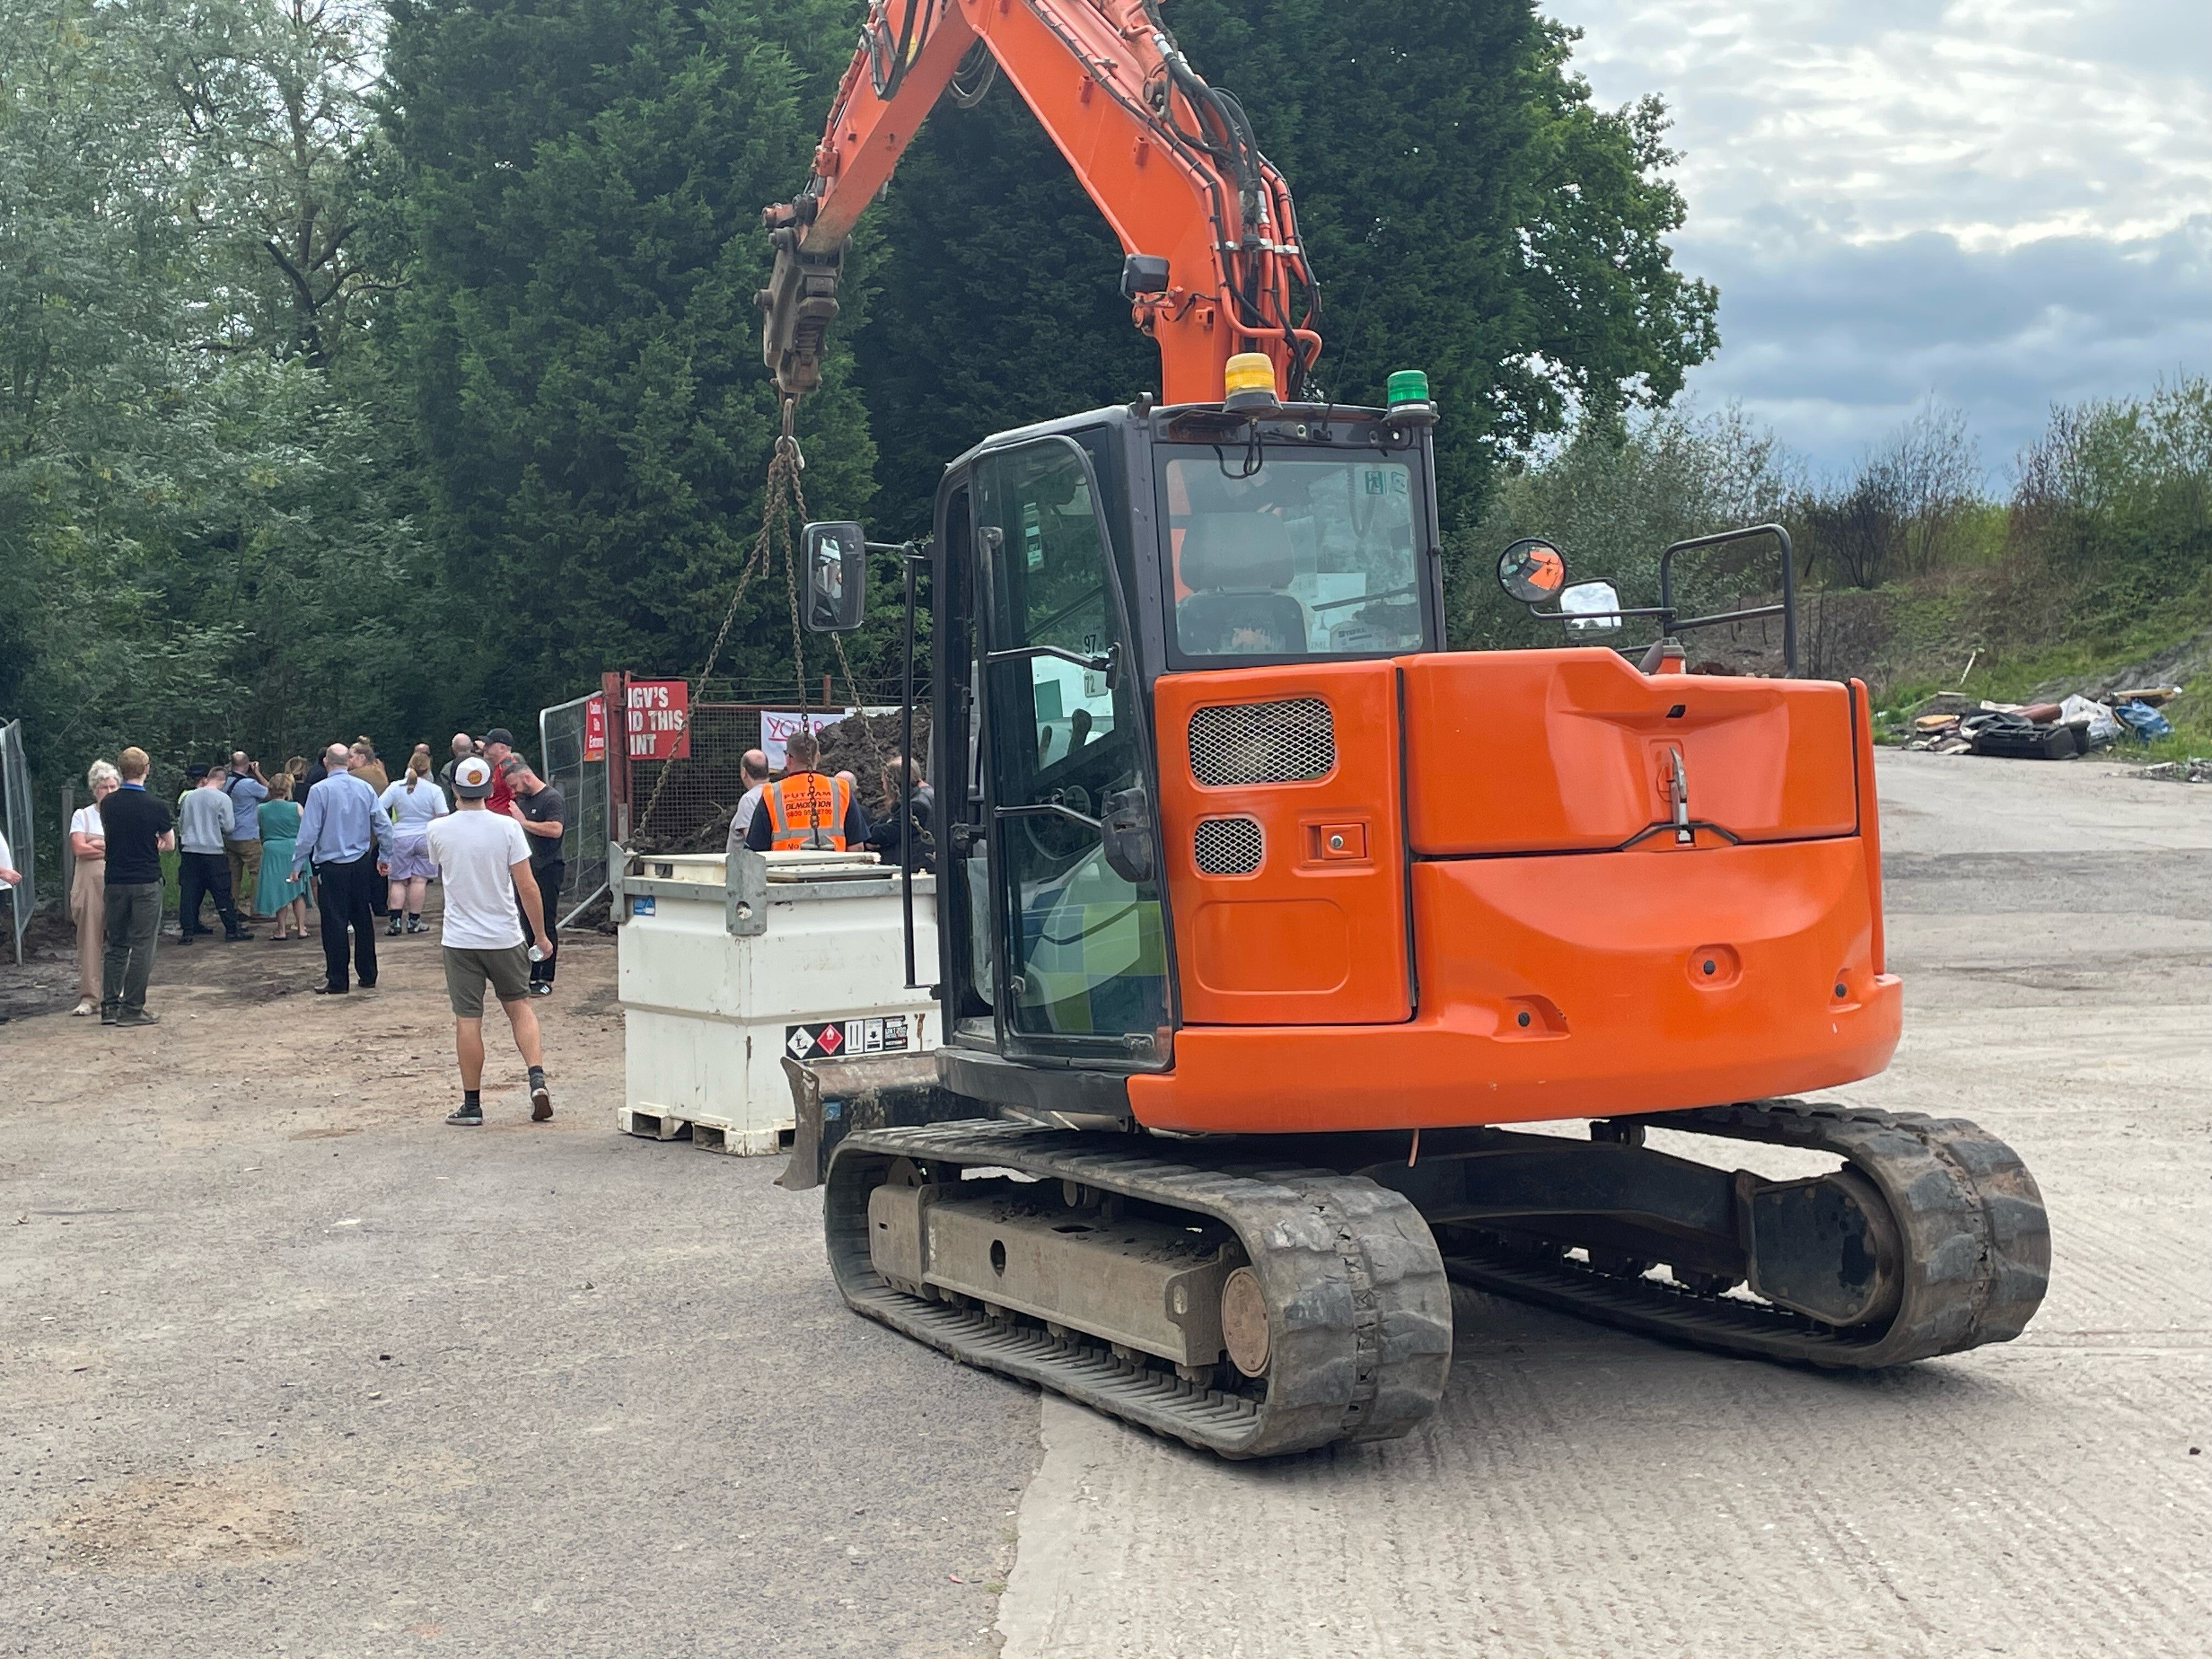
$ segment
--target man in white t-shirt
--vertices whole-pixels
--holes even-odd
[[[445,886],[441,939],[447,986],[455,1018],[457,1054],[465,1101],[446,1121],[459,1127],[482,1124],[480,1091],[484,1054],[482,1025],[484,988],[488,982],[502,1006],[528,1073],[533,1121],[549,1121],[553,1111],[544,1074],[539,1025],[529,1001],[530,962],[520,919],[528,915],[541,958],[551,958],[556,945],[539,921],[543,910],[525,836],[514,820],[484,810],[493,786],[493,767],[482,757],[469,757],[453,767],[456,811],[429,823],[424,834]]]

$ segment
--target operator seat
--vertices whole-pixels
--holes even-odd
[[[1184,530],[1179,566],[1182,582],[1194,591],[1176,605],[1177,642],[1186,653],[1228,655],[1305,653],[1309,648],[1307,612],[1297,597],[1285,591],[1296,571],[1296,560],[1287,526],[1270,512],[1243,511],[1197,514]]]

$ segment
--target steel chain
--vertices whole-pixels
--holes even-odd
[[[803,523],[806,506],[799,477],[806,463],[794,432],[796,399],[786,398],[781,407],[781,426],[767,471],[761,528],[738,576],[735,590],[697,679],[702,686],[715,665],[750,585],[773,562],[781,549],[789,592],[802,714],[805,708],[805,669],[800,650],[799,615],[791,522],[794,510]],[[640,834],[649,821],[670,776],[673,763],[663,762],[653,791],[630,833]],[[626,711],[623,711],[623,741],[627,742]]]

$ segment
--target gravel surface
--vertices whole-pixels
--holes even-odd
[[[1908,977],[1907,1041],[1889,1073],[1844,1093],[1871,1104],[1976,1116],[2021,1147],[2051,1204],[2057,1257],[2051,1299],[2021,1341],[1874,1377],[1842,1377],[1711,1358],[1463,1291],[1453,1386],[1437,1419],[1407,1441],[1257,1467],[1222,1464],[1054,1401],[1035,1395],[959,1366],[844,1311],[821,1261],[818,1198],[774,1188],[775,1166],[613,1134],[621,1054],[610,940],[576,939],[546,1020],[558,1118],[529,1126],[514,1058],[495,1042],[484,1129],[444,1128],[453,1087],[431,941],[398,941],[379,991],[336,1005],[307,997],[313,945],[165,949],[155,985],[159,1030],[125,1033],[51,1014],[0,1028],[0,1655],[819,1655],[1173,1659],[1502,1656],[2199,1656],[2212,1605],[2212,1341],[2203,1247],[2212,1217],[2212,793],[2126,780],[2120,767],[1883,756],[1892,963]]]
[[[818,1198],[773,1187],[781,1159],[736,1159],[614,1133],[622,1054],[611,939],[568,939],[559,992],[542,1010],[557,1117],[530,1125],[519,1063],[495,1020],[483,1128],[449,1129],[440,1120],[458,1099],[434,939],[386,941],[379,989],[337,1001],[304,994],[319,959],[313,943],[163,949],[150,1001],[164,1024],[136,1032],[56,1015],[0,1026],[0,1655],[375,1656],[427,1651],[527,1656],[929,1656],[988,1653],[1018,1494],[1036,1455],[1035,1394],[943,1360],[847,1313],[823,1262]]]

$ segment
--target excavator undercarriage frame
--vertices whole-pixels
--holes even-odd
[[[1448,1377],[1453,1336],[1451,1282],[1544,1304],[1671,1340],[1747,1357],[1858,1370],[1894,1365],[2016,1336],[2041,1300],[2049,1267],[2049,1235],[2034,1182],[2010,1149],[1968,1122],[1781,1100],[1592,1125],[1593,1141],[1480,1128],[1432,1133],[1409,1162],[1402,1135],[1250,1137],[1192,1144],[982,1119],[860,1128],[830,1139],[825,1199],[830,1255],[842,1292],[854,1309],[960,1358],[1039,1384],[1225,1457],[1256,1457],[1405,1433],[1436,1408]],[[1646,1128],[1831,1154],[1841,1167],[1822,1176],[1774,1182],[1644,1147]],[[802,1149],[822,1158],[819,1079],[802,1087]],[[790,1185],[812,1184],[796,1158]]]

